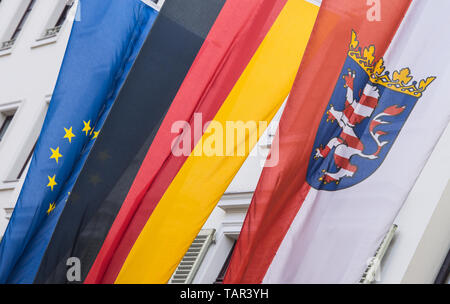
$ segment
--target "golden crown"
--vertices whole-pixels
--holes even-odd
[[[362,50],[359,46],[356,33],[352,30],[352,37],[348,54],[360,67],[364,69],[369,76],[371,81],[398,92],[407,94],[415,97],[420,98],[425,90],[437,77],[429,77],[423,80],[418,81],[412,81],[413,77],[410,73],[410,68],[404,68],[399,71],[394,71],[391,77],[389,72],[385,70],[384,61],[381,57],[375,64],[375,46],[373,45],[366,47]]]

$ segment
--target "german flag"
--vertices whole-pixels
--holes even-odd
[[[305,0],[205,1],[198,0],[192,1],[173,0],[166,2],[100,134],[63,212],[46,252],[35,282],[66,282],[66,260],[70,257],[81,258],[82,280],[87,283],[166,283],[192,242],[261,135],[290,92],[319,9],[316,5]],[[230,122],[266,122],[248,128],[241,141],[227,141],[225,136],[218,136],[221,127]],[[203,122],[211,122],[204,127],[197,124],[199,116]]]

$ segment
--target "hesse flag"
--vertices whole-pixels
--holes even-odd
[[[77,14],[58,79],[49,108],[30,166],[28,173],[14,211],[0,246],[0,283],[32,283],[57,222],[76,179],[92,146],[96,139],[104,120],[142,45],[156,17],[157,12],[139,0],[106,1],[102,0],[80,0]]]
[[[450,45],[450,28],[446,26],[450,1],[381,1],[381,22],[366,21],[366,1],[324,1],[306,54],[279,127],[280,164],[264,170],[255,194],[224,282],[231,283],[257,282],[272,283],[355,283],[359,281],[367,265],[392,223],[437,141],[450,120],[450,106],[446,97],[450,80],[450,54],[446,51]],[[436,28],[442,29],[437,33],[430,30]]]

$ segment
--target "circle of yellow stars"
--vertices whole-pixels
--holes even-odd
[[[85,132],[86,136],[91,136],[93,133],[92,139],[96,139],[101,131],[95,131],[91,126],[91,120],[86,121],[83,121],[83,127],[82,132]],[[59,146],[55,148],[50,147],[51,152],[50,159],[54,159],[58,166],[60,158],[64,158]],[[73,132],[73,128],[71,125],[68,129],[64,127],[65,134],[63,138],[68,140],[69,144],[73,143],[72,142],[73,138],[77,137]],[[52,176],[48,176],[48,181],[47,188],[48,186],[52,192],[54,189],[58,184],[56,180],[56,173]],[[56,202],[51,202],[46,212],[49,216],[56,207]],[[96,179],[95,182],[96,184],[100,181]]]

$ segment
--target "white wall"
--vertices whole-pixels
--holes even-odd
[[[0,112],[5,108],[18,106],[16,114],[8,130],[0,144],[0,237],[7,225],[6,214],[12,211],[22,182],[16,179],[18,172],[24,163],[36,140],[40,131],[50,98],[54,88],[69,36],[76,9],[73,7],[60,33],[55,37],[38,41],[47,26],[50,19],[54,17],[55,9],[65,3],[65,0],[37,0],[33,9],[24,27],[11,50],[0,51]],[[3,0],[0,4],[0,39],[6,39],[4,33],[13,26],[18,11],[28,0]]]
[[[381,266],[381,283],[433,283],[450,247],[450,163],[449,159],[450,143],[450,127],[447,128],[436,146],[403,207],[395,220],[398,228],[392,244]]]

